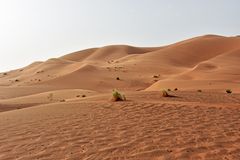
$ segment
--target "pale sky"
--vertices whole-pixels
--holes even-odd
[[[179,41],[184,39],[206,34],[215,34],[227,36],[234,36],[240,34],[240,0],[0,0],[0,72],[14,69],[28,65],[34,61],[45,60],[72,52],[88,48],[97,47],[114,44],[126,44],[136,46],[159,46]]]

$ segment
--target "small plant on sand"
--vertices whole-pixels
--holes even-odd
[[[169,95],[167,91],[166,90],[162,90],[162,96],[165,97],[169,97]]]
[[[228,89],[227,88],[226,93],[231,94],[232,92],[232,90],[231,89]]]
[[[59,101],[61,102],[65,102],[67,100],[63,99],[61,100]]]
[[[19,79],[16,79],[15,82],[19,82]]]
[[[87,96],[86,95],[82,95],[83,98]]]
[[[79,95],[75,96],[79,98],[81,96]]]
[[[178,91],[178,88],[175,88],[174,91]]]
[[[198,92],[202,92],[202,90],[200,89],[198,90],[196,91]]]
[[[45,72],[42,70],[40,71],[35,72],[37,73],[37,74]]]
[[[4,76],[8,75],[6,74],[8,73],[3,73]]]
[[[116,80],[120,80],[120,78],[118,77],[116,77]]]
[[[46,97],[51,101],[53,101],[53,93],[51,93]]]
[[[168,89],[169,93],[171,90],[172,89]]]
[[[126,99],[125,95],[121,94],[120,92],[115,89],[114,89],[112,93],[112,99],[110,100],[115,101],[126,101]]]

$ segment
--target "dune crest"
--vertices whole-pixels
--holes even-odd
[[[8,72],[7,75],[0,74],[0,86],[16,86],[49,85],[64,88],[82,88],[92,90],[109,90],[113,87],[131,90],[133,91],[142,88],[149,90],[158,90],[165,87],[176,87],[170,82],[174,80],[182,80],[182,83],[190,84],[191,80],[200,81],[206,81],[205,88],[207,85],[208,81],[226,81],[231,84],[231,80],[239,79],[239,74],[236,72],[240,69],[238,64],[239,60],[240,41],[240,37],[226,37],[215,35],[206,35],[204,36],[196,37],[163,47],[142,48],[124,45],[113,45],[100,48],[94,48],[72,53],[58,58],[53,58],[43,62],[35,63],[21,69]],[[157,79],[152,79],[152,75],[162,75]],[[116,82],[116,77],[121,77],[122,81]],[[163,85],[166,83],[170,84],[167,86]]]

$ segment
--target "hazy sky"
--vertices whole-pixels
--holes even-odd
[[[63,55],[70,52],[88,48],[113,44],[127,44],[137,46],[160,46],[195,36],[206,34],[218,34],[228,36],[240,34],[240,0],[0,0],[0,71],[4,71],[24,66],[34,61],[42,60]]]

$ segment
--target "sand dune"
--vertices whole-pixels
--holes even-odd
[[[228,81],[229,84],[239,78],[238,70],[239,70],[238,63],[239,61],[240,37],[226,37],[211,35],[207,35],[186,40],[178,43],[163,47],[149,48],[140,48],[122,45],[116,45],[90,49],[66,55],[59,58],[50,59],[44,62],[33,64],[24,68],[10,72],[6,75],[1,76],[0,86],[17,86],[40,85],[63,86],[67,88],[74,88],[94,90],[110,90],[114,87],[122,89],[135,90],[147,88],[151,90],[158,90],[165,87],[162,82],[177,80],[185,80],[188,85],[189,80],[220,81]],[[159,75],[159,79],[152,79],[152,75]],[[121,77],[122,81],[118,82],[115,81],[116,77]],[[157,84],[153,84],[158,80]],[[154,87],[151,87],[152,83]],[[172,85],[170,87],[176,87]]]
[[[205,35],[162,47],[136,47],[124,45],[114,45],[89,49],[72,53],[56,58],[51,58],[46,61],[33,63],[25,67],[0,74],[0,160],[19,160],[46,159],[50,160],[61,159],[77,160],[104,159],[155,159],[178,160],[189,159],[227,159],[236,160],[240,159],[240,108],[240,71],[240,36],[226,37],[214,35]],[[110,102],[111,92],[115,88],[125,93],[127,102]],[[162,97],[161,89],[178,90],[168,92],[174,97]],[[225,89],[230,89],[234,92],[228,95]]]

